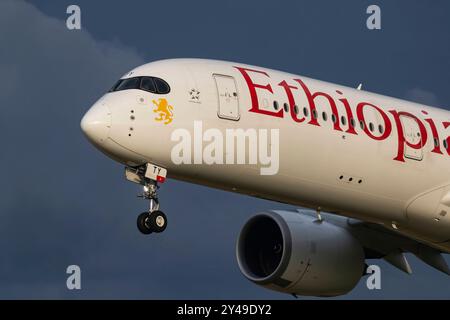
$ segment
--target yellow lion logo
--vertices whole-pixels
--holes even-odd
[[[173,119],[173,108],[172,106],[168,104],[167,100],[163,98],[159,98],[158,101],[153,100],[153,104],[155,105],[155,110],[154,108],[153,112],[158,113],[158,117],[155,118],[156,121],[164,121],[164,124],[169,124]]]

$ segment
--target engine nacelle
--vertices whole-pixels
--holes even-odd
[[[361,245],[346,229],[297,212],[281,211],[274,212],[270,211],[257,214],[246,223],[240,233],[237,244],[237,258],[240,269],[244,276],[255,283],[270,289],[286,293],[313,296],[335,296],[344,294],[352,290],[362,277],[365,265],[364,251]]]

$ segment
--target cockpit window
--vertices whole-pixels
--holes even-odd
[[[166,94],[170,92],[170,88],[167,82],[159,78],[153,77],[135,77],[126,79],[121,79],[108,91],[111,92],[132,89],[138,89],[146,91],[153,93],[162,94]]]
[[[160,94],[167,94],[170,90],[170,88],[168,84],[163,80],[159,78],[154,78],[155,84],[156,84],[157,92]]]
[[[136,89],[140,87],[140,79],[138,78],[131,78],[127,79],[124,79],[119,83],[117,85],[114,89],[114,91],[118,91],[130,89]]]
[[[143,90],[148,91],[152,93],[156,93],[156,89],[154,81],[152,77],[142,77],[141,84],[140,88]]]

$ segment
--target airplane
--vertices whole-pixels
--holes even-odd
[[[144,186],[142,197],[149,201],[149,209],[138,216],[137,227],[144,234],[163,232],[167,226],[167,217],[160,209],[157,190],[167,178],[180,180],[296,206],[298,210],[268,210],[256,213],[243,226],[236,244],[236,258],[242,274],[255,284],[280,292],[296,295],[328,297],[342,295],[351,291],[365,274],[367,268],[366,259],[382,259],[406,273],[413,272],[404,253],[412,253],[430,266],[449,275],[450,270],[443,256],[450,250],[450,111],[368,92],[361,87],[352,88],[266,68],[231,62],[201,59],[167,59],[142,65],[128,72],[86,112],[81,121],[82,131],[91,143],[110,158],[124,165],[126,179]]]

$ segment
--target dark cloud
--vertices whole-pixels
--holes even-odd
[[[79,122],[84,112],[119,77],[128,70],[149,60],[174,56],[224,58],[279,68],[351,85],[364,81],[369,88],[399,96],[408,88],[433,87],[445,100],[447,77],[431,84],[430,78],[438,66],[429,63],[429,70],[410,68],[411,56],[403,57],[409,50],[424,54],[408,38],[403,47],[392,45],[392,61],[379,58],[385,52],[379,46],[396,43],[401,27],[393,27],[388,17],[385,21],[394,31],[371,37],[364,28],[364,5],[359,1],[345,8],[329,2],[316,6],[296,2],[291,10],[271,2],[234,3],[228,0],[223,3],[225,11],[219,11],[211,1],[177,3],[178,10],[172,10],[174,2],[162,3],[135,1],[129,4],[107,1],[79,1],[83,18],[82,31],[68,31],[65,26],[65,9],[70,2],[39,1],[31,3],[14,0],[0,1],[0,110],[2,180],[0,184],[0,298],[291,298],[255,286],[241,276],[235,261],[234,248],[239,229],[251,213],[270,208],[283,208],[287,206],[170,180],[162,187],[160,197],[164,210],[169,216],[169,228],[162,235],[147,237],[138,234],[135,225],[136,215],[148,205],[134,197],[139,188],[123,179],[121,166],[108,159],[89,145],[79,129]],[[435,297],[449,298],[448,279],[413,259],[414,276],[407,276],[383,263],[383,291],[369,293],[362,280],[354,292],[343,298]],[[66,266],[77,263],[82,269],[82,291],[73,293],[65,288]],[[387,17],[393,9],[407,22],[412,9],[386,5]],[[448,71],[448,63],[429,53],[435,62]],[[382,71],[393,70],[391,80],[387,82]],[[408,83],[413,78],[422,78],[418,83]],[[404,82],[404,87],[389,85]],[[231,19],[222,12],[235,15]],[[425,46],[431,41],[423,37]]]
[[[172,192],[161,194],[162,203],[169,214],[170,228],[162,236],[146,237],[138,233],[135,224],[137,214],[145,209],[148,204],[136,199],[137,187],[123,180],[123,168],[98,152],[84,138],[78,125],[84,112],[121,74],[145,61],[135,50],[116,41],[104,42],[96,40],[87,30],[67,31],[64,20],[48,17],[31,4],[20,1],[3,1],[0,5],[1,42],[9,44],[7,50],[1,50],[1,74],[0,87],[5,88],[1,95],[3,146],[1,161],[4,170],[0,187],[2,193],[0,235],[0,298],[117,297],[121,298],[226,297],[235,287],[223,274],[234,275],[234,283],[249,285],[240,275],[234,262],[234,241],[246,215],[242,212],[251,213],[254,208],[228,206],[226,214],[203,201],[207,189],[169,181],[166,188]],[[69,264],[78,264],[82,269],[83,291],[71,292],[65,288],[66,268]],[[226,197],[239,202],[239,196],[214,193],[210,199]],[[223,229],[224,224],[234,228]],[[179,198],[175,203],[170,199]]]
[[[407,90],[406,96],[405,98],[412,101],[419,103],[422,103],[426,105],[434,106],[438,106],[439,104],[438,98],[437,98],[436,94],[426,90],[419,88],[415,88],[408,91]]]

